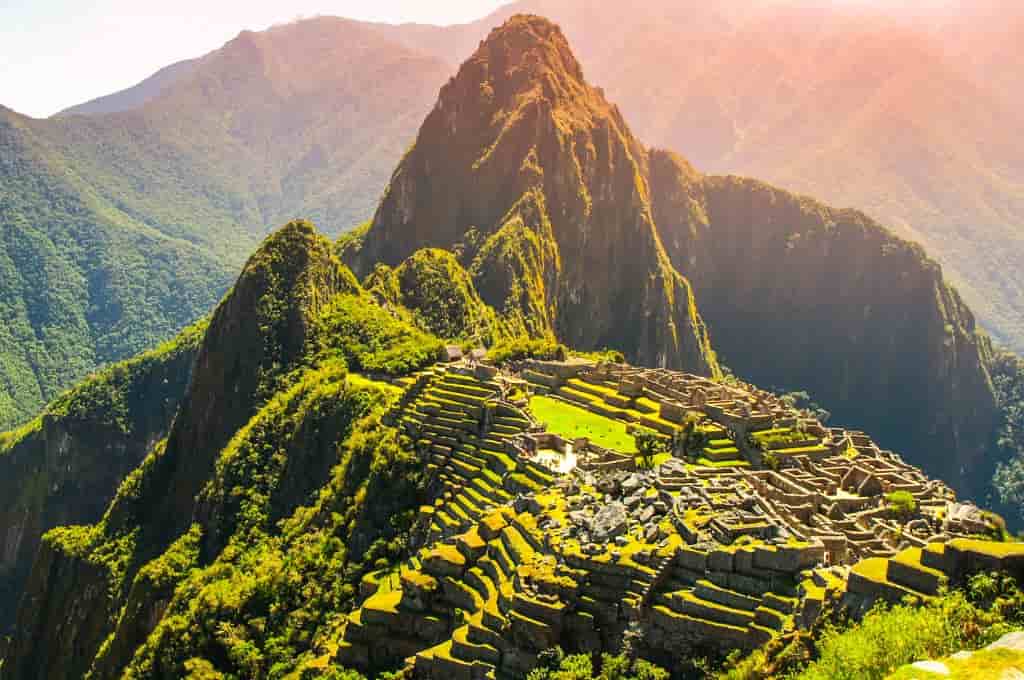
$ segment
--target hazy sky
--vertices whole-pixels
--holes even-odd
[[[69,106],[131,86],[162,67],[179,60],[199,56],[221,46],[243,29],[259,30],[303,16],[334,15],[375,21],[447,24],[477,20],[503,4],[503,0],[231,0],[77,0],[0,0],[0,104],[30,116],[45,117]]]

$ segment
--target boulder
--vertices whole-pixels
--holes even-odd
[[[671,458],[660,466],[658,469],[659,474],[664,477],[678,477],[687,476],[688,472],[684,461],[677,458]]]
[[[612,502],[600,509],[594,517],[591,523],[591,532],[594,540],[598,542],[607,542],[624,533],[628,525],[628,516],[626,506],[618,502]]]
[[[630,495],[639,490],[644,486],[639,476],[635,472],[626,478],[621,484],[620,488],[624,495]]]

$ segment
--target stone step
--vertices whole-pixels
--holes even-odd
[[[777,633],[772,629],[757,623],[753,623],[748,628],[751,640],[757,647],[765,644],[775,637]]]
[[[785,627],[786,623],[786,619],[783,613],[771,608],[763,606],[759,606],[755,611],[755,623],[776,631],[782,631]]]
[[[946,554],[946,545],[941,543],[933,543],[925,546],[922,550],[920,562],[923,566],[942,571],[945,573],[947,569]]]
[[[734,626],[746,626],[754,621],[754,614],[749,611],[727,607],[708,600],[703,599],[691,592],[672,593],[669,598],[673,610],[699,618]]]
[[[698,580],[694,590],[695,594],[702,599],[707,600],[726,607],[752,612],[761,604],[761,600],[714,584],[707,580]]]
[[[471,390],[463,389],[463,386],[447,384],[442,383],[431,387],[425,393],[433,398],[438,398],[472,407],[478,411],[485,404],[487,399],[483,394],[475,393]]]
[[[765,594],[763,601],[765,606],[788,615],[792,615],[798,604],[798,598],[784,596],[770,592]]]
[[[484,513],[483,509],[476,505],[467,494],[463,491],[456,495],[454,499],[454,504],[460,507],[469,519],[474,522]]]
[[[922,550],[918,548],[911,548],[901,552],[888,560],[887,578],[891,582],[928,595],[936,595],[941,587],[945,586],[948,582],[948,577],[941,571],[922,565]]]

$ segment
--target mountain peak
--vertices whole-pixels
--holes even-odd
[[[538,16],[516,15],[490,34],[442,90],[437,104],[424,123],[414,146],[400,164],[364,238],[344,255],[357,273],[365,275],[379,262],[395,267],[423,248],[457,249],[483,301],[500,312],[509,325],[536,334],[550,334],[576,347],[618,347],[644,362],[712,374],[717,370],[688,282],[670,265],[652,218],[647,177],[647,152],[633,137],[617,108],[608,103],[600,89],[588,85],[566,38],[555,24]],[[611,310],[628,306],[634,315],[628,324],[613,323]],[[641,333],[622,333],[623,328],[643,328]]]
[[[437,107],[444,110],[462,110],[468,105],[481,112],[490,115],[500,111],[517,111],[530,102],[545,101],[553,107],[580,107],[602,98],[600,92],[586,85],[582,69],[561,29],[549,20],[535,15],[518,14],[493,30],[442,91]]]

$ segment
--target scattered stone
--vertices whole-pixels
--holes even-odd
[[[684,461],[673,457],[661,465],[658,470],[659,474],[663,477],[679,477],[686,476],[689,474]]]
[[[641,523],[647,523],[655,517],[656,511],[655,507],[652,505],[648,505],[641,510],[639,514],[638,518]]]
[[[621,483],[619,478],[614,475],[607,475],[600,480],[597,485],[598,490],[607,496],[616,497],[621,493]]]
[[[653,543],[659,538],[660,532],[660,528],[656,525],[651,524],[646,527],[644,536],[647,543]]]

